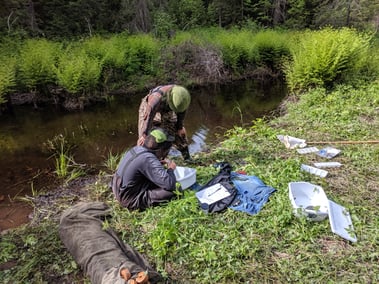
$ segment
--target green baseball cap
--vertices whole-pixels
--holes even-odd
[[[170,109],[176,112],[180,113],[185,111],[188,107],[191,101],[191,97],[187,89],[181,86],[176,85],[170,90],[168,98],[168,102]]]
[[[157,144],[158,143],[162,143],[167,141],[171,142],[174,141],[174,137],[171,136],[165,133],[165,131],[161,129],[155,129],[151,131],[150,135],[154,137]]]

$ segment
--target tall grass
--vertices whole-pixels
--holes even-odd
[[[288,42],[287,33],[273,30],[252,31],[247,29],[226,31],[222,29],[212,28],[210,29],[204,29],[194,35],[200,37],[203,42],[210,42],[215,45],[221,50],[222,58],[226,68],[230,69],[232,73],[241,74],[260,67],[269,68],[275,71],[280,71],[283,58],[290,56],[290,47]]]
[[[254,63],[259,66],[263,66],[268,67],[275,70],[280,70],[282,61],[290,56],[290,47],[288,41],[288,32],[282,32],[271,30],[263,30],[265,31],[260,31],[253,35],[252,44],[255,50],[254,54],[257,58],[251,58],[255,61]]]
[[[229,68],[236,74],[241,74],[245,69],[253,60],[252,59],[257,57],[256,51],[253,47],[253,35],[251,32],[244,30],[235,30],[231,31],[220,31],[217,37],[213,37],[214,43],[220,47],[224,64]]]
[[[55,169],[54,173],[60,178],[64,180],[66,184],[75,179],[85,174],[85,171],[83,169],[83,165],[78,164],[74,161],[74,157],[72,151],[76,145],[71,144],[66,138],[66,137],[61,134],[57,135],[50,140],[50,139],[45,142],[45,146],[48,151],[52,152],[52,156],[55,162]]]

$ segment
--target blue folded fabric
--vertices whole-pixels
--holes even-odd
[[[228,207],[234,210],[245,212],[251,215],[257,214],[268,200],[271,194],[277,190],[272,187],[265,185],[262,180],[255,176],[250,176],[232,172],[231,175],[231,180],[235,186],[238,192],[236,197],[233,203]]]

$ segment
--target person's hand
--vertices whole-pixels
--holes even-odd
[[[178,136],[181,137],[185,137],[186,135],[186,129],[183,127],[177,131]]]
[[[175,170],[176,168],[176,163],[174,161],[166,159],[166,164],[168,169],[170,169]]]
[[[143,137],[142,135],[137,141],[137,145],[139,146],[143,146],[145,139],[144,135]]]

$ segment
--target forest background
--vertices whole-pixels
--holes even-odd
[[[70,38],[74,36],[81,37],[87,35],[117,33],[127,31],[131,33],[142,32],[147,33],[151,32],[158,36],[167,36],[177,30],[187,30],[200,27],[216,26],[226,28],[234,26],[240,26],[253,25],[260,28],[281,28],[294,29],[317,28],[326,26],[341,27],[353,27],[361,29],[372,27],[377,28],[379,24],[378,13],[378,2],[370,0],[229,0],[183,0],[179,1],[169,0],[114,0],[110,1],[102,0],[78,0],[74,1],[52,0],[26,1],[16,0],[2,1],[0,7],[0,30],[2,34],[18,34],[50,38]]]
[[[255,77],[263,79],[281,78],[289,87],[289,96],[277,112],[280,116],[258,119],[249,127],[236,127],[225,134],[225,140],[206,153],[197,154],[195,165],[198,183],[203,184],[218,172],[212,165],[220,161],[231,161],[234,168],[262,178],[264,182],[278,190],[259,214],[252,216],[230,210],[214,215],[201,213],[193,190],[178,194],[178,199],[166,205],[143,212],[131,212],[119,207],[107,186],[121,156],[112,152],[104,163],[106,169],[94,177],[86,178],[88,185],[84,187],[75,186],[86,171],[76,163],[64,140],[56,149],[56,175],[63,185],[48,195],[33,188],[33,195],[23,198],[35,208],[30,224],[2,233],[0,245],[0,280],[5,283],[89,283],[88,279],[63,246],[57,233],[60,213],[77,201],[104,201],[110,206],[114,216],[106,225],[116,230],[123,240],[139,250],[165,278],[166,283],[377,283],[379,272],[378,165],[379,153],[378,144],[364,144],[338,145],[342,153],[337,159],[344,167],[332,170],[328,178],[322,179],[299,170],[300,164],[314,162],[314,156],[301,156],[283,147],[277,140],[277,134],[289,134],[315,141],[321,137],[330,140],[366,141],[376,139],[379,128],[378,40],[379,4],[374,1],[144,1],[2,1],[0,11],[1,22],[0,99],[5,105],[14,93],[28,93],[54,100],[70,97],[76,102],[66,102],[67,108],[80,106],[79,102],[101,93],[141,90],[165,80],[192,85]],[[345,206],[351,214],[358,242],[353,244],[332,233],[328,221],[312,223],[303,218],[295,218],[288,197],[288,182],[302,180],[322,185],[329,198]]]

